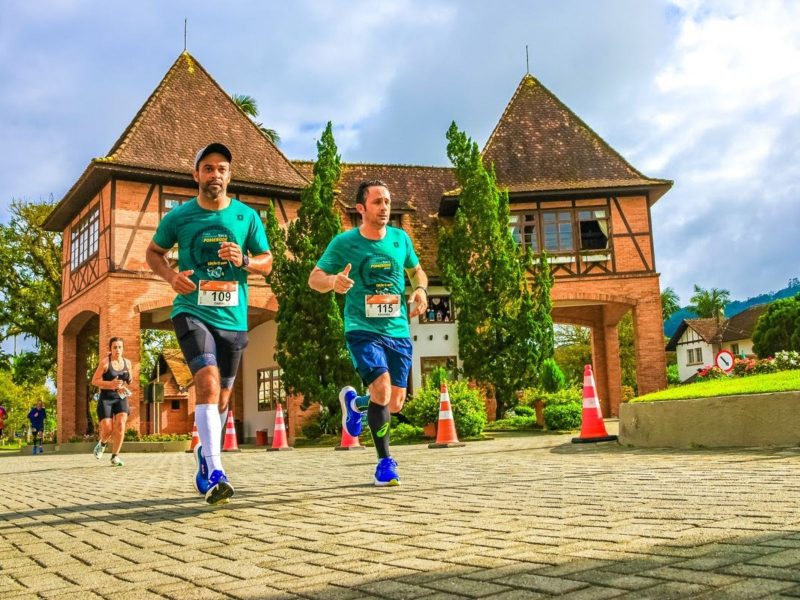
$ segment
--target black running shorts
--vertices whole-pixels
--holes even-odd
[[[206,324],[194,316],[182,312],[172,319],[175,329],[176,336],[186,361],[193,376],[202,368],[209,366],[217,366],[220,374],[220,384],[223,389],[232,389],[243,352],[248,344],[247,331],[239,331],[223,330]]]

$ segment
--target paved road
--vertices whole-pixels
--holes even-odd
[[[461,449],[431,450],[422,445],[396,448],[404,486],[381,490],[370,485],[374,453],[307,449],[284,454],[250,450],[224,456],[238,495],[225,507],[207,508],[190,487],[194,464],[190,454],[130,454],[124,468],[113,468],[86,455],[5,456],[0,459],[0,598],[116,599],[161,598],[391,598],[447,599],[452,598],[713,598],[800,597],[800,449],[706,451],[634,450],[613,444],[573,445],[568,436],[538,435],[472,443]]]

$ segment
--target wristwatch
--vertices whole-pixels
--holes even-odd
[[[241,268],[246,268],[249,266],[250,262],[249,256],[245,253],[243,253],[242,257],[242,261]]]

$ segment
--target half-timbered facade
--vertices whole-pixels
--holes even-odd
[[[170,329],[171,287],[148,272],[144,252],[162,215],[196,193],[191,161],[197,149],[212,141],[223,141],[235,155],[229,193],[263,212],[275,201],[282,224],[296,217],[300,191],[309,181],[312,162],[287,160],[188,52],[182,54],[107,155],[93,160],[45,222],[46,229],[64,232],[62,303],[59,308],[58,385],[59,440],[86,432],[89,396],[86,359],[89,344],[98,344],[102,353],[109,336],[124,336],[128,356],[134,364],[134,391],[138,392],[138,351],[141,329]],[[591,327],[594,365],[598,389],[606,414],[616,414],[621,392],[617,322],[631,310],[635,324],[639,392],[653,391],[666,385],[659,284],[652,239],[651,206],[672,186],[670,181],[648,178],[638,172],[533,77],[525,75],[482,152],[486,161],[493,163],[499,184],[509,190],[512,232],[519,243],[548,253],[556,280],[553,290],[553,321]],[[392,224],[404,228],[413,240],[424,269],[431,274],[431,310],[411,323],[414,351],[411,386],[412,392],[434,366],[458,364],[457,311],[439,277],[436,263],[439,225],[453,216],[458,205],[458,189],[452,169],[406,165],[344,164],[339,185],[339,208],[346,228],[359,224],[353,202],[356,186],[365,179],[382,178],[393,192]],[[277,301],[262,279],[250,277],[250,338],[234,393],[234,413],[244,421],[245,438],[254,438],[257,430],[271,427],[276,402],[286,400],[274,354]],[[132,403],[130,427],[151,428],[141,404]],[[290,436],[302,417],[299,402],[289,400]],[[188,409],[180,421],[190,422]]]

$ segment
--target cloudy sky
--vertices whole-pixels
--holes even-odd
[[[175,1],[0,0],[0,145],[4,150],[2,220],[11,198],[61,198],[94,156],[104,156],[184,48],[184,19],[188,19],[188,49],[227,91],[256,97],[264,123],[280,132],[283,152],[290,158],[314,158],[316,138],[330,119],[344,161],[447,165],[444,134],[452,119],[482,146],[525,72],[525,45],[529,47],[531,72],[645,175],[675,180],[674,188],[653,207],[657,264],[663,287],[672,286],[687,305],[693,284],[729,289],[735,300],[784,287],[790,277],[800,277],[800,3],[795,0],[723,1],[667,0],[415,0]]]

